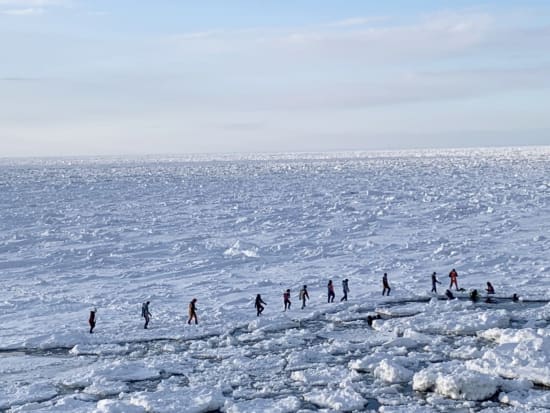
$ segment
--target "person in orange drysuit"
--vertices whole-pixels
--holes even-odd
[[[458,275],[455,269],[453,268],[449,274],[450,280],[450,284],[449,288],[452,288],[453,284],[458,292],[458,290],[459,290],[457,282],[457,279]]]

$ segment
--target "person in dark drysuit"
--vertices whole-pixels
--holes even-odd
[[[257,310],[257,316],[260,316],[262,313],[264,309],[264,305],[267,305],[262,299],[260,294],[257,294],[255,301],[255,307]]]
[[[386,295],[386,291],[388,296],[390,295],[391,288],[390,288],[387,277],[387,273],[384,273],[382,280],[383,286],[383,291],[382,296]]]
[[[441,284],[441,282],[437,279],[436,272],[433,272],[431,276],[432,288],[431,292],[436,293],[437,293],[436,283],[437,284]]]
[[[307,285],[303,285],[303,287],[300,291],[299,294],[299,298],[302,302],[302,306],[301,309],[304,309],[306,306],[306,300],[309,300],[309,295],[307,289]]]
[[[90,312],[89,318],[88,323],[89,321],[90,328],[89,332],[90,334],[93,333],[93,329],[95,328],[96,324],[96,308],[93,308]]]
[[[327,287],[328,291],[328,303],[330,303],[334,302],[335,295],[334,286],[332,280],[329,280],[328,283]]]
[[[284,306],[284,310],[285,312],[288,308],[289,311],[291,307],[290,294],[290,289],[288,289],[284,292],[283,296]]]
[[[445,293],[446,296],[448,300],[450,300],[454,299],[454,295],[452,293],[448,288]]]
[[[476,301],[479,299],[479,294],[477,289],[473,289],[470,293],[470,300],[475,302]]]
[[[187,323],[190,324],[192,323],[190,322],[194,319],[196,325],[198,322],[196,311],[196,305],[197,299],[195,298],[193,298],[189,304],[188,308],[189,318]]]
[[[149,307],[150,301],[149,301],[142,303],[142,316],[145,320],[144,329],[147,329],[150,321],[151,316],[152,316],[149,310]]]
[[[372,327],[374,319],[381,319],[381,316],[378,314],[374,316],[368,315],[367,318],[367,323],[369,327]]]
[[[487,289],[486,287],[487,294],[495,294],[495,292],[494,288],[490,282],[487,282]]]
[[[347,295],[350,290],[349,291],[348,279],[344,279],[342,282],[343,297],[342,297],[340,301],[347,301],[348,299]]]
[[[450,284],[449,289],[451,289],[454,284],[457,291],[459,290],[457,282],[457,279],[458,275],[455,269],[453,268],[449,274],[450,280]]]

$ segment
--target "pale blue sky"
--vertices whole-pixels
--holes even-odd
[[[349,150],[511,145],[550,145],[550,2],[544,1],[281,1],[162,1],[0,0],[0,156],[33,156],[188,153],[193,152],[253,152]]]

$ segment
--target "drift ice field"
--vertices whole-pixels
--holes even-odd
[[[325,154],[300,154],[122,159],[0,160],[0,412],[282,412],[341,411],[374,412],[548,412],[550,408],[550,147]],[[444,300],[452,267],[459,273],[457,299]],[[196,297],[199,325],[187,325],[187,305]],[[152,317],[149,329],[144,330],[140,304],[149,299]],[[267,304],[264,314],[257,318],[253,300],[259,293]],[[297,293],[306,283],[311,297],[303,311]],[[336,302],[327,304],[327,282],[332,279],[336,287]],[[97,310],[97,326],[90,335],[87,316],[94,306]],[[292,309],[283,313],[283,290],[291,289]],[[392,294],[382,297],[381,279],[387,271]],[[489,303],[485,300],[485,282],[491,281],[497,292]],[[349,278],[349,301],[341,302],[341,281]],[[438,294],[431,293],[430,275],[436,270],[439,279]],[[478,303],[467,299],[471,289],[481,292]],[[521,298],[516,303],[510,299],[515,292]]]

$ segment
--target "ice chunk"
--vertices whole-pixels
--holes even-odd
[[[146,411],[143,407],[139,406],[132,405],[124,401],[113,400],[107,399],[98,401],[96,409],[93,413],[145,413]]]
[[[507,330],[493,329],[479,335],[486,338],[495,340],[499,345],[495,348],[486,350],[481,359],[469,361],[467,365],[470,369],[489,374],[496,374],[506,378],[521,378],[533,381],[535,383],[550,386],[550,332],[546,329],[539,329]]]
[[[550,412],[550,393],[537,390],[521,390],[508,393],[502,393],[498,396],[500,402],[517,408],[521,408],[530,411],[535,408],[546,409]]]
[[[21,405],[33,402],[37,402],[51,399],[57,395],[57,389],[52,384],[45,382],[39,382],[27,385],[16,383],[8,383],[8,385],[3,385],[0,389],[0,409],[8,409],[12,406]]]
[[[225,412],[230,413],[247,413],[251,412],[274,413],[289,413],[296,412],[300,407],[300,401],[295,396],[290,396],[285,398],[276,400],[260,398],[241,402],[226,402],[225,408]]]
[[[466,369],[464,365],[459,362],[453,361],[430,366],[415,374],[413,378],[413,389],[421,392],[433,391],[441,395],[457,400],[486,400],[495,395],[502,380],[494,376]]]
[[[293,371],[291,375],[291,379],[310,385],[321,385],[341,381],[345,379],[349,373],[349,370],[341,367],[328,367],[324,365],[317,368],[312,368],[307,370]]]
[[[339,411],[349,411],[362,409],[366,405],[367,401],[357,392],[353,388],[350,383],[341,388],[333,390],[329,388],[326,388],[322,390],[317,390],[304,394],[304,399],[320,407],[330,408]]]
[[[175,386],[172,386],[152,392],[143,392],[132,395],[130,399],[131,404],[137,406],[141,406],[147,411],[162,413],[202,413],[219,409],[224,406],[225,398],[219,388],[206,386],[189,387],[185,388]]]
[[[422,333],[453,334],[471,334],[479,331],[497,327],[503,328],[509,326],[510,322],[510,316],[506,310],[487,310],[471,308],[459,309],[466,304],[460,303],[447,306],[443,303],[429,306],[426,312],[420,315],[406,318],[399,318],[388,320],[384,323],[385,330],[400,329],[412,329]]]
[[[408,382],[413,376],[414,372],[406,368],[394,361],[385,359],[381,361],[379,365],[375,368],[374,373],[375,377],[389,383],[393,383]]]

